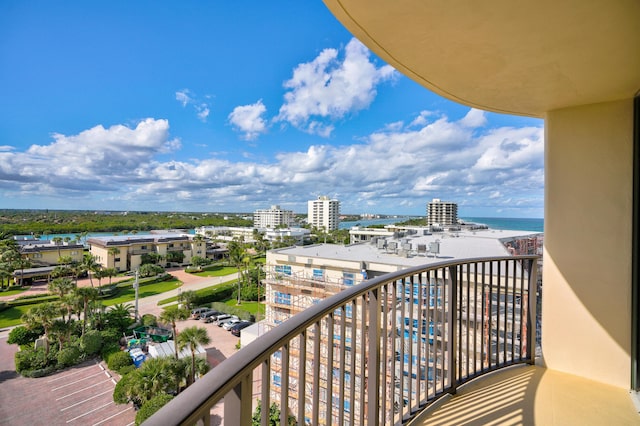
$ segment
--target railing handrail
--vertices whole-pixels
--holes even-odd
[[[369,279],[337,293],[302,311],[280,324],[249,344],[237,353],[225,360],[186,389],[146,421],[144,425],[195,424],[202,416],[201,412],[202,407],[212,407],[239,384],[242,380],[271,355],[306,329],[348,302],[357,298],[390,282],[434,269],[487,262],[496,262],[540,259],[539,255],[524,255],[512,256],[507,255],[498,257],[484,257],[449,260],[417,266],[389,273]]]

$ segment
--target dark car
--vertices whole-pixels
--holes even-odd
[[[233,336],[240,337],[241,330],[255,323],[247,321],[243,321],[236,324],[229,329]]]

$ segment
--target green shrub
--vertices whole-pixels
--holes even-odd
[[[158,325],[156,316],[152,314],[144,314],[142,317],[142,325],[147,326],[154,327]]]
[[[235,282],[232,282],[196,291],[198,298],[198,304],[204,304],[214,302],[222,301],[227,299],[231,297],[236,287],[237,286]]]
[[[128,352],[122,351],[118,351],[118,352],[110,354],[107,361],[108,367],[110,370],[120,372],[120,368],[134,364]]]
[[[13,307],[37,304],[45,302],[50,302],[54,301],[59,300],[59,296],[55,295],[53,296],[45,295],[47,296],[37,295],[31,295],[29,296],[24,296],[20,298],[7,302],[8,307]]]
[[[117,372],[121,375],[119,376],[124,376],[129,373],[135,370],[136,370],[136,368],[134,364],[126,366],[120,368]]]
[[[63,368],[75,365],[81,360],[82,356],[80,349],[75,346],[68,346],[70,347],[65,347],[58,352],[57,357],[57,364],[58,368]]]
[[[24,371],[21,373],[24,377],[35,378],[43,377],[51,374],[57,371],[57,367],[54,365],[50,365],[50,366],[39,369],[32,370],[28,370]]]
[[[101,350],[103,343],[101,332],[97,330],[87,330],[84,336],[81,337],[80,345],[83,352],[88,355],[92,355],[97,354]]]
[[[106,342],[103,346],[100,353],[101,357],[103,360],[108,361],[108,359],[110,355],[121,351],[120,346],[118,343],[114,342]]]
[[[24,326],[18,326],[10,331],[8,338],[7,343],[21,345],[32,344],[36,339],[42,335],[44,331],[42,327],[38,327],[30,329]]]
[[[119,332],[119,330],[111,328],[107,328],[107,329],[101,331],[100,333],[102,337],[103,346],[110,343],[117,343],[119,344],[121,339],[123,338],[122,333]]]
[[[142,423],[166,404],[173,398],[173,396],[165,393],[160,394],[155,396],[143,404],[140,409],[137,413],[135,419],[135,424],[138,425],[142,424]]]
[[[8,303],[5,301],[0,301],[0,312],[1,312],[9,308]]]
[[[33,349],[31,348],[22,350],[16,353],[14,358],[16,371],[22,375],[28,377],[34,377],[28,372],[35,370],[39,370],[52,367],[54,371],[57,364],[57,355],[58,351],[56,346],[52,346],[50,350],[48,358],[46,357],[44,348]]]

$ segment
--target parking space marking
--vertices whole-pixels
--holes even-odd
[[[132,409],[132,408],[130,405],[129,407],[123,410],[104,419],[99,422],[93,424],[93,426],[97,426],[115,417]]]
[[[109,402],[101,406],[94,408],[94,409],[84,413],[71,419],[66,421],[66,423],[70,423],[74,421],[90,414],[103,408],[112,404],[113,404],[113,402]]]
[[[91,388],[98,386],[107,382],[112,381],[109,379],[102,381],[94,384],[73,392],[65,395],[56,399],[56,401],[59,401],[68,397],[84,391]]]
[[[85,369],[83,368],[65,375],[54,378],[47,381],[47,383],[52,383],[60,380],[65,379],[69,377],[74,376],[78,374],[81,374],[85,372]]]
[[[102,371],[101,371],[97,373],[89,376],[82,379],[77,380],[72,382],[70,382],[61,386],[51,389],[52,392],[72,385],[83,381],[99,375],[102,375]]]
[[[80,401],[64,408],[60,409],[61,412],[79,405],[96,398],[111,392],[111,390],[107,390],[107,391],[97,394],[86,399]]]

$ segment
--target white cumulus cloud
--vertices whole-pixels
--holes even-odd
[[[235,107],[228,117],[229,121],[235,129],[243,133],[243,139],[248,140],[254,140],[261,134],[266,132],[267,128],[267,123],[263,116],[267,110],[261,99],[255,103],[250,105],[246,105]]]
[[[325,49],[311,62],[300,64],[295,68],[292,78],[285,82],[284,86],[288,91],[285,95],[285,100],[275,120],[286,122],[308,133],[329,136],[333,130],[330,121],[367,108],[375,98],[377,85],[394,77],[397,73],[390,65],[378,67],[370,59],[370,54],[367,48],[354,38],[344,48],[344,58],[339,58],[339,52],[335,49]]]

